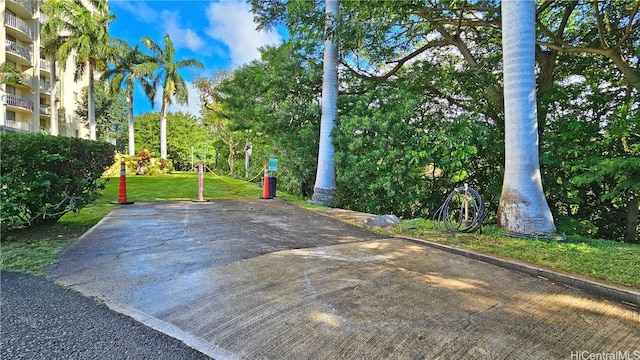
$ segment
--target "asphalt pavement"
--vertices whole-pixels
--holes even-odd
[[[1,342],[0,359],[23,359],[27,360],[48,359],[164,359],[168,360],[189,359],[208,359],[209,357],[187,346],[181,341],[141,324],[130,317],[111,310],[105,305],[79,293],[57,285],[45,278],[22,273],[2,272],[0,276],[0,334]]]

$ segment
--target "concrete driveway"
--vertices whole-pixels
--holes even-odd
[[[104,302],[110,307],[180,340],[215,359],[431,359],[438,358],[521,359],[588,359],[591,354],[620,353],[640,360],[640,313],[632,307],[615,303],[542,279],[400,239],[383,236],[282,201],[281,199],[236,201],[139,203],[118,207],[59,256],[59,263],[47,269],[47,278]]]

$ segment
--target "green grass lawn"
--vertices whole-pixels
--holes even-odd
[[[458,246],[485,253],[518,260],[532,264],[564,271],[631,287],[640,288],[640,245],[636,245],[613,241],[590,239],[578,236],[568,236],[567,241],[563,242],[513,238],[505,235],[494,227],[483,227],[483,233],[463,234],[445,234],[435,229],[432,221],[422,219],[406,220],[399,226],[394,228],[394,232],[446,244]]]
[[[557,269],[640,289],[640,246],[604,240],[593,240],[569,235],[566,242],[543,241],[511,238],[490,227],[485,227],[483,233],[452,235],[437,231],[430,220],[404,220],[394,231],[398,233],[463,247],[482,252],[520,260],[536,265]],[[43,267],[54,262],[56,254],[93,226],[117,206],[110,203],[118,198],[119,182],[117,178],[111,178],[103,192],[103,196],[96,203],[81,210],[78,214],[71,213],[64,215],[55,225],[41,226],[1,234],[1,269],[40,274]],[[127,200],[136,202],[149,201],[192,200],[198,197],[198,178],[196,173],[176,173],[169,175],[147,176],[127,176]],[[207,172],[204,182],[204,199],[226,199],[259,198],[262,193],[261,187],[253,183],[226,177],[219,177]],[[302,204],[302,200],[279,192],[277,196]],[[312,210],[318,208],[304,205]]]

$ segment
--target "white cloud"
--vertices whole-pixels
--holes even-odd
[[[146,2],[140,1],[118,0],[118,1],[109,2],[131,13],[136,15],[138,19],[147,23],[152,23],[158,19],[158,13],[152,8],[148,6]]]
[[[193,51],[201,50],[205,44],[201,37],[196,32],[189,28],[184,28],[179,25],[179,18],[178,13],[165,10],[163,10],[162,15],[163,27],[170,36],[176,48],[187,48]]]
[[[230,52],[231,62],[236,65],[240,65],[261,57],[258,48],[270,44],[277,44],[281,42],[282,38],[278,33],[273,31],[265,32],[256,30],[256,25],[253,21],[253,16],[250,11],[250,5],[244,2],[235,1],[214,2],[209,5],[206,14],[209,21],[209,27],[206,33],[213,39],[222,42],[228,47]]]
[[[166,10],[159,12],[150,7],[145,1],[124,1],[113,1],[112,3],[130,13],[135,14],[137,19],[143,22],[151,24],[157,24],[159,28],[163,30],[162,37],[165,32],[169,34],[176,48],[186,48],[192,51],[198,51],[204,48],[205,43],[201,37],[191,28],[181,26],[180,21],[180,16],[179,12],[173,12]]]

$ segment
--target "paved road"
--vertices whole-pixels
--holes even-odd
[[[59,263],[46,271],[48,277],[85,295],[103,300],[109,307],[176,338],[216,359],[357,359],[482,358],[492,359],[571,358],[573,354],[627,352],[633,356],[640,348],[640,314],[637,310],[541,279],[396,238],[381,236],[278,200],[212,201],[208,203],[138,203],[116,209],[91,231],[60,254]]]
[[[1,359],[23,359],[27,360],[50,359],[176,359],[209,359],[205,355],[187,346],[182,342],[141,324],[126,316],[113,311],[76,292],[61,287],[44,278],[25,274],[2,272],[0,276],[0,317]]]

